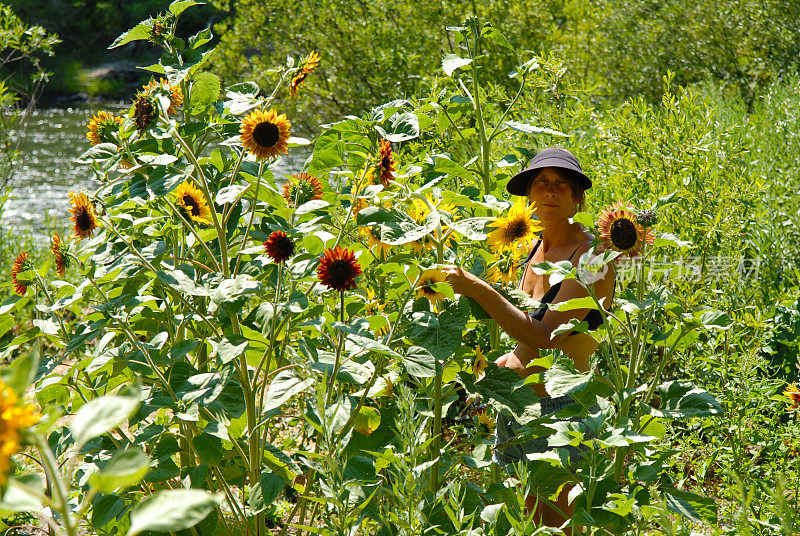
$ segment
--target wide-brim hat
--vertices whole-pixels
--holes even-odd
[[[509,194],[523,196],[527,195],[527,188],[528,182],[534,173],[538,170],[549,167],[558,168],[567,172],[567,174],[577,180],[584,190],[591,188],[592,182],[583,172],[577,159],[572,153],[565,149],[557,148],[547,148],[536,154],[530,162],[529,166],[508,181],[506,188]]]

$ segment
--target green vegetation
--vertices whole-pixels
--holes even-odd
[[[604,2],[592,10],[583,2],[475,5],[479,19],[420,5],[301,4],[292,7],[241,2],[220,6],[231,13],[216,52],[210,31],[176,38],[179,16],[195,2],[177,1],[164,14],[143,21],[114,42],[122,48],[148,39],[164,52],[149,70],[167,80],[150,86],[125,116],[95,122],[96,144],[79,158],[94,175],[96,190],[72,199],[75,216],[63,255],[72,261],[64,277],[56,275],[57,260],[43,250],[14,275],[26,290],[0,304],[1,380],[44,413],[39,425],[19,424],[25,449],[43,469],[18,456],[0,495],[0,513],[35,511],[49,517],[60,533],[133,534],[184,530],[197,534],[279,534],[458,535],[546,534],[524,509],[529,486],[554,494],[562,483],[574,486],[575,522],[596,534],[796,535],[800,524],[800,409],[787,384],[798,380],[800,319],[798,220],[800,100],[789,14],[784,3],[719,2],[711,4]],[[499,253],[486,242],[489,224],[508,210],[504,185],[541,147],[564,145],[576,154],[595,183],[579,221],[593,231],[601,209],[617,201],[657,211],[656,239],[637,264],[608,253],[584,260],[596,269],[614,261],[618,279],[612,316],[593,336],[601,342],[590,373],[581,373],[557,351],[542,352],[543,381],[552,395],[568,394],[577,402],[567,411],[587,419],[587,425],[540,415],[533,394],[514,372],[489,364],[481,377],[478,347],[490,363],[514,344],[478,306],[436,278],[435,264],[454,263],[488,279]],[[546,437],[559,455],[567,444],[585,446],[585,457],[571,466],[564,456],[542,456],[516,468],[519,479],[506,478],[491,461],[491,420],[503,410],[525,422],[524,437]],[[307,151],[308,159],[294,176],[277,177],[271,163],[285,151]],[[588,284],[587,272],[542,262],[536,270]],[[299,119],[312,140],[289,136],[287,120],[271,111]],[[511,285],[497,287],[521,308],[532,307]],[[323,56],[318,69],[301,62],[313,49]],[[303,73],[295,100],[287,89]],[[567,305],[601,309],[594,300]],[[3,251],[9,265],[20,251]],[[334,40],[332,19],[344,30]]]

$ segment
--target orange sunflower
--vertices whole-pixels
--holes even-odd
[[[381,139],[379,159],[378,163],[376,167],[377,177],[380,183],[386,188],[389,186],[390,181],[394,179],[393,172],[396,172],[396,163],[394,160],[390,141],[385,139]]]
[[[67,269],[70,267],[70,258],[68,252],[68,246],[61,238],[58,233],[53,233],[51,240],[51,250],[55,258],[56,270],[59,276],[63,278]]]
[[[290,97],[295,98],[297,94],[297,89],[309,74],[313,73],[320,62],[320,56],[313,50],[305,60],[304,60],[299,69],[291,81],[289,88]]]
[[[266,250],[267,254],[274,262],[279,263],[286,261],[294,255],[295,249],[295,243],[289,238],[285,232],[281,231],[273,231],[263,244]]]
[[[786,390],[783,393],[786,397],[790,399],[790,406],[794,408],[800,407],[800,390],[797,385],[793,384],[788,385]]]
[[[72,215],[71,219],[74,223],[73,232],[73,236],[79,240],[91,236],[94,230],[98,227],[93,205],[84,192],[77,194],[71,191],[68,193],[72,207],[69,211]]]
[[[12,266],[11,273],[12,281],[14,285],[16,293],[21,296],[25,296],[28,286],[29,285],[17,280],[17,275],[22,272],[33,269],[34,267],[33,263],[27,251],[23,251],[16,258]]]
[[[37,423],[40,417],[31,406],[19,403],[17,394],[0,379],[0,486],[5,485],[10,467],[10,457],[19,450],[21,442],[21,432]]]
[[[180,87],[171,85],[167,80],[163,78],[157,81],[152,80],[144,86],[142,92],[147,95],[153,97],[164,96],[169,98],[169,105],[167,109],[167,114],[172,115],[177,113],[176,107],[183,106],[183,95]]]
[[[96,115],[91,118],[88,124],[88,131],[86,135],[87,138],[93,146],[102,143],[116,143],[117,141],[113,135],[118,132],[123,121],[123,117],[117,116],[113,112],[99,111]]]
[[[267,111],[256,110],[247,115],[242,122],[240,128],[241,140],[246,150],[258,159],[272,158],[288,152],[288,140],[290,136],[290,122],[284,114],[278,115],[274,108]]]
[[[601,247],[606,250],[615,250],[631,257],[641,256],[645,243],[652,245],[655,241],[649,227],[646,232],[644,227],[638,223],[636,213],[634,209],[621,201],[604,209],[598,217],[598,228],[601,241]]]
[[[360,265],[356,260],[354,253],[345,248],[337,247],[334,249],[326,249],[320,261],[317,272],[319,280],[330,289],[342,292],[346,290],[350,290],[356,287],[355,278],[362,273]]]
[[[321,199],[323,194],[323,188],[322,184],[318,178],[306,173],[302,172],[298,174],[292,174],[283,185],[283,196],[289,206],[293,206],[296,199],[298,207],[310,201]]]

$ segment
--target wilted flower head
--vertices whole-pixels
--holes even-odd
[[[653,210],[649,209],[645,209],[640,211],[636,214],[636,222],[645,227],[653,227],[657,223],[658,219],[657,213]]]
[[[313,50],[305,60],[304,60],[299,69],[291,81],[289,88],[290,97],[295,98],[297,94],[297,89],[309,74],[313,73],[320,62],[320,56]]]

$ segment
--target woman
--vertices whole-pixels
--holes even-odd
[[[535,212],[543,229],[526,263],[519,287],[533,298],[543,303],[557,303],[587,296],[587,292],[574,280],[567,280],[550,287],[549,276],[536,274],[530,266],[545,261],[554,262],[568,260],[576,266],[581,256],[589,249],[593,238],[580,224],[570,221],[583,203],[585,190],[591,187],[591,181],[582,171],[577,159],[567,149],[549,148],[538,153],[527,168],[512,178],[506,186],[511,195],[525,195],[535,206]],[[539,349],[558,349],[573,360],[577,370],[588,371],[590,357],[597,349],[597,342],[592,337],[580,332],[561,333],[551,338],[551,333],[559,326],[573,319],[586,320],[593,330],[603,321],[598,310],[583,309],[560,312],[548,310],[545,305],[529,313],[518,309],[484,281],[455,265],[442,268],[455,292],[475,299],[506,333],[519,342],[515,350],[498,358],[495,364],[513,369],[524,377],[543,371],[541,367],[527,365],[539,356]],[[552,508],[534,495],[528,497],[527,508],[536,510],[537,520],[549,526],[561,526],[565,520],[562,512],[569,518],[572,514],[565,488]],[[537,440],[495,451],[495,460],[503,465],[525,459],[525,454],[545,451],[547,441]],[[552,413],[572,403],[570,396],[554,398],[548,396],[543,384],[535,382],[532,386],[541,400],[543,413]],[[614,287],[613,269],[593,285],[595,294],[606,306],[610,305]],[[498,421],[496,445],[508,442],[513,436],[518,424],[502,416]]]

